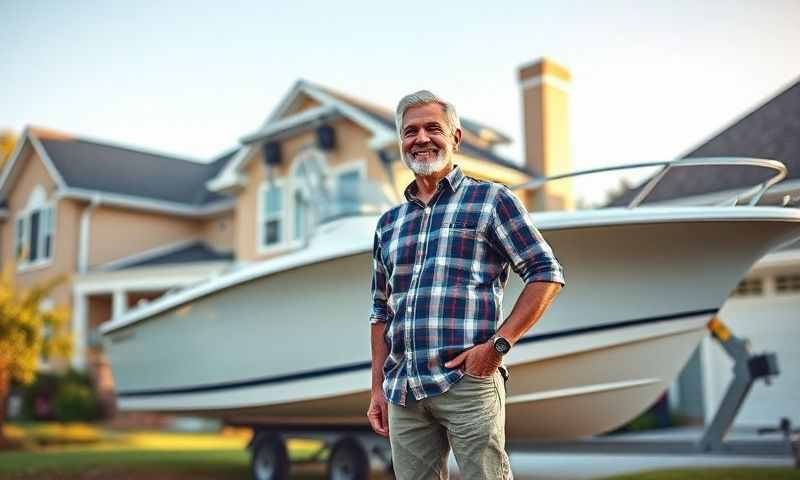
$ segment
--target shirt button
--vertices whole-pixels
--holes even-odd
[[[426,207],[424,211],[427,216],[428,213],[429,215],[431,210],[430,207]]]
[[[409,305],[407,308],[407,313],[411,313],[412,309],[411,305],[410,307]]]
[[[414,266],[414,271],[417,271],[418,272],[421,268],[422,267],[418,264]]]

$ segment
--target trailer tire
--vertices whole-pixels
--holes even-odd
[[[352,438],[345,438],[336,442],[329,457],[327,469],[327,480],[367,480],[369,477],[369,460],[367,452],[365,451],[360,442]]]
[[[285,443],[279,435],[269,434],[257,435],[253,442],[251,452],[251,475],[254,480],[288,480],[290,463]]]

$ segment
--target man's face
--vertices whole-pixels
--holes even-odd
[[[404,163],[416,174],[425,176],[441,171],[451,162],[454,145],[460,138],[460,131],[450,132],[442,105],[435,103],[420,106],[412,107],[406,111],[401,132],[401,140]]]

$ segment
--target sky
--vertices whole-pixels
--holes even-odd
[[[516,140],[501,153],[522,162],[521,102],[516,70],[523,64],[545,56],[567,67],[574,77],[569,91],[572,169],[676,158],[800,78],[800,0],[704,1],[611,1],[439,2],[433,5],[404,2],[128,1],[0,0],[0,41],[3,46],[0,87],[0,127],[20,131],[27,125],[43,126],[78,135],[206,161],[233,146],[243,136],[256,130],[298,78],[302,78],[393,109],[401,96],[424,87],[453,102],[462,115],[500,129]],[[618,181],[606,176],[598,181],[581,181],[576,187],[584,198],[595,201]]]

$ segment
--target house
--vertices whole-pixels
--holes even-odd
[[[736,419],[738,425],[775,425],[781,417],[788,417],[795,423],[800,422],[800,347],[796,341],[800,336],[800,240],[769,253],[754,266],[722,308],[719,316],[737,335],[749,339],[754,352],[771,351],[777,353],[781,372],[769,386],[760,381],[755,385]],[[764,196],[760,204],[800,206],[800,79],[733,122],[687,153],[681,158],[714,157],[752,157],[779,160],[788,168],[787,177]],[[773,173],[750,167],[730,167],[704,166],[679,168],[670,172],[648,196],[647,204],[712,204],[731,197],[746,188],[763,181]],[[731,364],[719,346],[706,338],[671,391],[671,398],[678,412],[686,416],[708,421],[722,399],[731,376]],[[609,206],[626,206],[650,179],[646,179],[639,185],[622,192],[610,202]]]
[[[400,202],[403,190],[413,177],[401,161],[392,111],[302,80],[295,84],[262,125],[242,138],[239,146],[205,163],[33,127],[26,129],[0,175],[0,262],[14,265],[17,283],[26,286],[57,274],[69,274],[69,281],[59,287],[45,303],[70,307],[75,344],[72,366],[92,372],[101,390],[111,392],[113,382],[95,333],[98,325],[166,292],[193,284],[245,263],[258,262],[302,247],[314,222],[313,189],[305,172],[317,171],[334,190],[349,192],[365,182],[391,202]],[[540,60],[519,68],[519,78],[526,125],[526,163],[521,165],[498,154],[496,146],[510,143],[509,137],[490,127],[464,117],[462,145],[454,160],[469,175],[516,186],[537,176],[563,173],[569,170],[567,117],[569,72],[551,60]],[[532,208],[569,207],[571,200],[568,181],[522,198]]]

